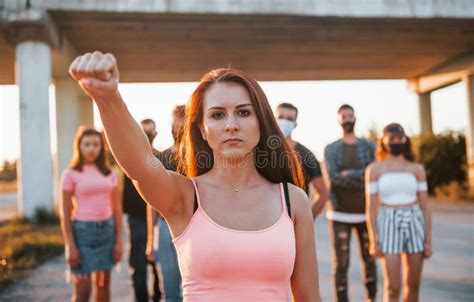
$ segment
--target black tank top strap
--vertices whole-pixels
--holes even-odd
[[[289,193],[288,187],[288,183],[284,182],[283,185],[284,193],[285,197],[285,201],[288,214],[290,217],[291,219],[291,207]]]
[[[195,190],[194,192],[194,205],[193,214],[197,211],[199,206],[198,203],[197,194]]]
[[[200,206],[200,198],[198,188],[196,183],[194,179],[191,179],[193,185],[194,191],[194,201],[193,210],[193,214],[197,211]]]

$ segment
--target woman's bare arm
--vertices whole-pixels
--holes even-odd
[[[366,221],[370,242],[370,251],[372,255],[377,257],[380,256],[379,241],[379,236],[377,228],[378,210],[380,206],[379,196],[378,192],[376,193],[370,193],[370,186],[371,182],[378,181],[379,175],[378,168],[376,164],[371,164],[366,168],[365,177],[366,199]]]
[[[147,201],[165,217],[183,213],[183,191],[192,195],[192,186],[187,179],[178,174],[168,172],[153,154],[150,144],[141,128],[131,115],[122,99],[118,90],[119,73],[116,61],[113,55],[101,53],[97,51],[93,53],[87,53],[75,59],[70,67],[70,74],[78,82],[81,87],[97,104],[104,127],[107,139],[113,154],[124,171],[138,186],[141,194]]]
[[[318,270],[314,232],[314,224],[309,200],[305,192],[296,186],[290,185],[289,187],[292,213],[294,223],[296,243],[296,258],[293,273],[291,279],[292,300],[309,302],[320,301]]]
[[[76,248],[75,241],[73,235],[71,222],[72,202],[72,192],[64,190],[63,189],[61,194],[60,211],[60,220],[61,228],[65,242],[66,246]]]
[[[431,257],[432,251],[432,216],[427,193],[426,191],[418,191],[418,200],[423,213],[425,224],[426,232],[425,245],[424,249],[425,249],[424,253],[427,258]],[[424,167],[421,165],[417,165],[416,170],[416,177],[418,182],[426,182],[426,173]]]
[[[151,206],[147,205],[147,210],[146,208],[147,214],[147,237],[146,254],[149,261],[155,261],[155,252],[154,248],[155,244],[155,227],[157,223],[158,219],[158,216],[156,212]]]
[[[72,217],[72,211],[73,207],[72,200],[73,192],[66,190],[61,190],[60,215],[60,220],[61,228],[63,235],[65,243],[65,255],[66,261],[71,267],[75,268],[79,266],[81,261],[80,254],[74,238],[71,221]]]
[[[121,258],[123,249],[122,238],[122,205],[117,187],[114,187],[111,193],[113,216],[115,224],[116,232],[116,238],[114,250],[114,260],[118,262]]]

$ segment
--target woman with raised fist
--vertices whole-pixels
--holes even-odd
[[[166,170],[153,153],[146,137],[127,109],[118,91],[119,73],[114,56],[96,51],[76,58],[70,68],[70,74],[97,104],[111,150],[121,167],[133,181],[147,202],[161,214],[169,225],[177,252],[182,279],[184,300],[189,302],[212,301],[287,301],[289,282],[294,301],[320,301],[313,223],[308,197],[301,188],[303,180],[297,159],[280,131],[263,90],[252,77],[243,72],[230,69],[217,69],[205,74],[186,106],[186,117],[184,133],[179,152],[181,168],[188,177]]]

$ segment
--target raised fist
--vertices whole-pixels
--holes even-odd
[[[103,101],[110,97],[116,95],[118,91],[117,86],[118,86],[119,76],[116,59],[111,53],[102,54],[99,50],[92,53],[86,53],[76,58],[71,64],[69,71],[70,75],[76,80],[84,91],[93,99],[97,101]]]

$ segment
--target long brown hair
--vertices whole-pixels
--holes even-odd
[[[377,161],[381,161],[385,160],[388,156],[389,152],[385,147],[383,143],[383,140],[385,136],[384,134],[382,137],[377,140],[376,155],[376,159]],[[414,162],[416,157],[414,153],[413,153],[411,141],[409,137],[405,135],[406,139],[405,147],[402,152],[403,157],[407,160],[411,162]]]
[[[103,134],[92,127],[84,126],[80,126],[77,131],[74,139],[73,146],[73,156],[69,168],[82,172],[84,164],[84,158],[80,151],[80,145],[82,140],[84,136],[93,135],[99,136],[101,143],[101,150],[98,157],[95,161],[95,164],[99,170],[103,175],[107,175],[111,173],[110,166],[106,157],[104,145],[105,145],[104,141],[105,142]]]
[[[187,104],[183,138],[181,139],[179,157],[180,161],[179,168],[189,177],[194,177],[206,173],[213,167],[214,161],[213,151],[208,144],[202,137],[200,127],[203,121],[203,108],[204,96],[211,86],[217,83],[233,83],[238,84],[245,88],[248,92],[258,120],[260,132],[260,139],[254,151],[254,162],[259,173],[268,180],[275,183],[288,182],[303,187],[304,182],[300,164],[294,150],[290,147],[277,124],[267,99],[260,85],[249,75],[241,71],[223,68],[213,70],[204,75]]]

